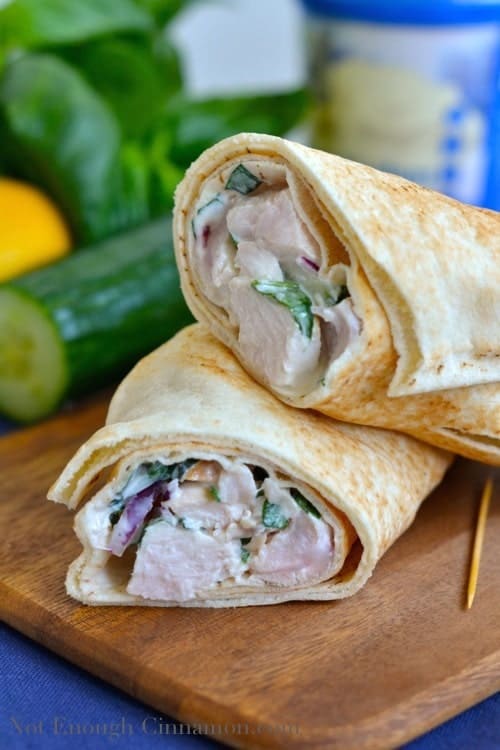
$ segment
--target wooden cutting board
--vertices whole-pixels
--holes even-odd
[[[407,741],[500,689],[500,493],[496,492],[490,512],[476,601],[471,611],[464,611],[465,588],[477,502],[489,468],[458,460],[439,489],[426,501],[413,527],[387,553],[364,590],[351,599],[333,603],[299,603],[230,610],[127,608],[87,608],[67,598],[63,585],[67,567],[80,549],[72,530],[72,514],[64,507],[45,502],[45,492],[72,453],[103,421],[106,403],[103,398],[38,426],[0,439],[0,521],[3,542],[0,549],[0,613],[7,623],[61,655],[168,715],[196,725],[215,725],[215,738],[238,747],[354,748],[389,748]]]

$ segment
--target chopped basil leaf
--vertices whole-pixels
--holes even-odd
[[[198,463],[198,459],[186,459],[185,461],[170,465],[171,473],[169,479],[173,480],[174,479],[181,481],[188,470],[194,465]]]
[[[148,475],[154,482],[159,481],[169,481],[176,479],[180,481],[191,466],[198,462],[198,459],[187,459],[186,461],[177,463],[176,464],[166,465],[159,461],[152,463],[148,463],[144,465]]]
[[[242,545],[246,545],[249,544],[252,538],[253,537],[249,537],[245,538],[241,538],[240,541]]]
[[[248,194],[256,189],[262,182],[261,180],[254,175],[242,164],[239,164],[232,172],[225,186],[225,189],[230,190],[234,190],[244,195]]]
[[[311,339],[312,334],[314,317],[311,311],[311,300],[297,282],[288,280],[280,282],[278,281],[254,280],[251,285],[261,294],[271,297],[279,303],[289,309],[302,334]]]
[[[322,384],[323,388],[326,384],[326,380],[325,377],[322,377],[320,381],[319,382],[321,386]]]
[[[216,486],[213,485],[209,487],[208,491],[211,496],[211,499],[216,501],[220,503],[221,499],[219,491]]]
[[[126,503],[126,501],[121,492],[110,502],[109,506],[112,510],[109,517],[109,520],[112,526],[116,525],[122,513]]]
[[[166,480],[170,478],[170,474],[172,467],[166,465],[159,461],[152,463],[148,463],[144,465],[147,472],[149,478],[153,480],[154,482],[162,480]]]
[[[262,512],[262,519],[264,526],[268,528],[283,529],[289,525],[290,519],[285,517],[279,505],[271,503],[265,498],[263,505]]]
[[[238,248],[238,240],[230,233],[229,232],[229,237],[232,244],[235,248]]]
[[[117,524],[120,518],[123,511],[123,507],[119,510],[114,511],[110,514],[109,518],[110,524],[113,526]]]
[[[244,565],[245,564],[248,562],[250,555],[250,551],[246,549],[242,548],[240,553],[241,555],[241,561]]]
[[[321,515],[315,506],[309,501],[296,489],[292,488],[290,491],[291,496],[303,511],[312,515],[317,518],[321,518]]]

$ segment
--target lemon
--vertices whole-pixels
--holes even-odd
[[[0,178],[0,282],[8,280],[65,256],[71,248],[71,238],[66,224],[58,209],[46,195],[32,185],[8,178]]]

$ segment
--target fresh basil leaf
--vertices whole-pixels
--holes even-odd
[[[112,512],[109,517],[110,524],[113,526],[118,522],[121,516],[122,511],[117,510]]]
[[[170,480],[171,477],[172,465],[167,465],[157,460],[156,462],[144,464],[148,477],[152,482]]]
[[[169,80],[162,75],[148,39],[127,39],[113,37],[94,40],[82,45],[73,46],[66,51],[65,58],[80,70],[86,79],[103,98],[112,109],[120,124],[121,129],[125,137],[136,138],[141,137],[148,132],[162,111],[166,96],[179,88],[178,81],[171,89]]]
[[[201,0],[137,0],[137,3],[147,9],[155,18],[159,24],[163,25],[170,22],[176,14],[186,9],[191,5]]]
[[[123,145],[120,151],[117,166],[119,174],[115,190],[114,199],[110,208],[109,217],[109,226],[123,228],[137,226],[144,223],[150,217],[149,199],[150,177],[149,165],[143,150],[134,141]]]
[[[149,190],[150,212],[153,217],[164,215],[173,205],[173,198],[175,189],[183,176],[183,171],[169,159],[171,136],[163,127],[152,133],[149,143],[145,146],[149,167],[150,181]]]
[[[303,511],[312,515],[317,518],[321,518],[321,515],[315,506],[308,500],[296,489],[293,487],[290,491],[291,496]]]
[[[171,479],[176,479],[181,481],[188,470],[197,463],[198,463],[198,459],[186,459],[185,461],[177,463],[171,466],[172,471],[171,475]]]
[[[152,480],[153,482],[160,481],[170,481],[176,479],[181,481],[189,468],[199,461],[197,459],[188,459],[183,462],[167,465],[159,461],[145,464],[148,475]]]
[[[216,486],[212,485],[213,486],[210,486],[208,491],[211,497],[211,499],[215,501],[220,503],[221,501],[221,497],[218,489]]]
[[[241,132],[258,132],[281,136],[285,134],[305,116],[309,105],[309,99],[305,90],[301,89],[281,94],[244,97],[197,100],[188,99],[183,95],[175,96],[169,101],[166,112],[166,126],[172,134],[172,149],[170,155],[172,161],[184,169],[206,149],[223,138]]]
[[[141,32],[150,30],[153,25],[152,15],[145,8],[133,0],[47,0],[14,0],[0,9],[0,26],[2,30],[2,43],[7,47],[22,47],[33,48],[80,42],[99,35],[115,33],[121,31]]]
[[[262,182],[262,181],[249,171],[243,164],[239,164],[232,172],[225,186],[225,190],[233,190],[245,195],[246,195],[254,191]]]
[[[176,95],[180,96],[184,85],[184,76],[181,55],[175,44],[171,40],[170,36],[163,31],[155,36],[152,40],[152,50],[156,66],[162,79],[164,94],[162,102],[163,109],[161,117],[158,123],[158,129],[164,126],[164,114],[169,102]]]
[[[296,323],[303,334],[309,338],[312,336],[314,317],[311,311],[311,300],[297,282],[291,281],[278,281],[256,280],[251,283],[256,291],[275,300],[275,301],[289,309]]]
[[[283,513],[281,507],[277,504],[270,503],[266,498],[263,503],[262,514],[262,521],[264,526],[268,528],[283,529],[289,525],[290,521]]]
[[[117,493],[113,499],[109,502],[110,513],[109,520],[112,526],[116,525],[121,516],[124,509],[128,501],[128,499],[125,495],[124,489]]]
[[[8,154],[14,174],[40,185],[60,206],[71,226],[76,239],[81,243],[107,236],[132,223],[127,214],[130,199],[136,211],[135,200],[128,195],[123,206],[119,203],[126,194],[126,169],[122,164],[121,136],[116,119],[103,101],[72,67],[54,56],[33,54],[21,57],[7,65],[0,83],[0,107],[3,134],[2,145]]]
[[[247,563],[250,557],[250,551],[242,547],[240,553],[241,557],[241,561],[244,565],[245,564]]]
[[[127,502],[121,494],[115,497],[111,502],[109,506],[112,510],[109,517],[109,520],[112,526],[116,525],[116,524],[120,518],[124,508]]]
[[[184,480],[184,475],[191,467],[198,463],[198,458],[188,458],[184,461],[180,461],[178,464],[172,464],[168,467],[171,471],[169,479],[178,479],[179,483],[183,478]]]

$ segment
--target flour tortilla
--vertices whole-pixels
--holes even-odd
[[[226,312],[206,299],[193,261],[193,242],[190,226],[193,211],[206,181],[234,164],[268,160],[285,166],[294,181],[294,198],[299,213],[322,239],[322,250],[328,265],[347,264],[347,280],[356,313],[363,323],[358,341],[330,364],[323,382],[305,395],[274,389],[276,396],[297,407],[314,409],[337,419],[403,431],[431,443],[490,464],[500,464],[500,214],[468,206],[390,174],[272,136],[243,134],[222,141],[207,151],[190,167],[177,191],[174,218],[174,239],[184,295],[194,315],[234,352],[249,372],[258,377],[238,345],[238,331],[231,327]]]
[[[188,328],[140,362],[120,385],[111,403],[106,424],[81,447],[50,490],[49,499],[75,509],[84,496],[95,491],[95,478],[108,467],[115,467],[100,491],[111,500],[126,469],[143,461],[172,456],[180,460],[194,454],[227,455],[274,468],[311,494],[324,519],[333,527],[338,564],[335,576],[314,586],[240,588],[224,584],[200,598],[182,603],[186,606],[237,606],[275,603],[295,599],[327,600],[351,596],[365,584],[380,557],[411,523],[422,501],[441,479],[452,458],[447,453],[397,433],[341,423],[310,412],[299,411],[284,404],[250,378],[229,351],[198,324]],[[66,581],[69,594],[89,604],[131,604],[169,606],[177,602],[153,601],[129,595],[125,589],[129,571],[106,552],[93,550],[85,541],[81,523],[76,529],[85,547],[80,557],[72,564]]]

